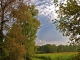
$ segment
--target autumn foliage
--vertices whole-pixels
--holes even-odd
[[[5,53],[8,57],[9,59],[14,60],[19,60],[23,57],[21,56],[24,56],[26,52],[25,47],[25,45],[23,45],[23,42],[25,38],[25,35],[22,34],[22,30],[20,25],[14,24],[13,25],[13,26],[7,34],[7,36],[5,38],[4,49]]]
[[[27,59],[25,60],[30,60],[35,51],[35,43],[34,41],[36,37],[36,33],[40,24],[40,23],[37,18],[38,12],[37,8],[36,10],[34,5],[30,5],[28,1],[26,2],[23,0],[0,0],[0,60],[22,60]],[[5,34],[3,33],[5,30]]]

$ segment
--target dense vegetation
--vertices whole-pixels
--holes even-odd
[[[35,43],[34,41],[36,37],[36,33],[38,28],[40,24],[39,20],[37,19],[38,11],[39,10],[35,9],[35,6],[30,4],[28,0],[24,1],[25,0],[0,0],[0,60],[25,60],[23,59],[27,60],[31,60],[32,57],[35,52]]]
[[[62,36],[67,36],[71,37],[69,38],[72,43],[80,43],[80,0],[65,0],[58,2],[58,0],[55,1],[58,3],[55,3],[55,7],[56,5],[59,9],[56,10],[56,11],[58,15],[58,20],[57,18],[55,22],[54,22],[56,26],[57,30],[59,30],[59,32],[60,32],[64,35]]]
[[[34,58],[31,60],[73,60],[72,57],[73,57],[78,53],[70,52],[65,52],[63,53],[55,53],[43,54],[36,54]]]
[[[40,23],[37,17],[38,15],[38,11],[39,10],[35,9],[35,5],[31,5],[29,0],[0,0],[0,60],[31,60],[31,59],[33,56],[36,50],[35,47],[36,49],[35,43],[34,41],[36,37],[36,33],[40,24]],[[59,19],[55,21],[56,28],[61,32],[62,32],[64,36],[70,36],[70,39],[72,43],[80,43],[80,4],[79,0],[65,0],[57,3],[57,0],[55,0],[56,2],[55,1],[55,6],[59,7],[59,10],[56,11],[58,15],[58,17]],[[76,52],[80,45],[61,45],[57,46],[53,44],[54,45],[46,44],[48,45],[39,46],[38,50],[37,48],[37,53],[45,53],[62,52]],[[75,60],[80,60],[79,55],[80,57],[80,53],[78,54],[71,59]],[[60,56],[62,55],[59,55],[58,60],[63,60],[65,59]],[[49,57],[50,58],[45,58],[46,60],[49,59],[47,60],[54,59]],[[66,55],[67,59],[68,60],[69,60],[67,56]],[[63,2],[66,1],[66,3]]]
[[[70,43],[75,44],[73,43],[80,44],[80,0],[61,0],[63,1],[54,0],[54,2],[55,6],[59,8],[59,9],[56,10],[56,12],[58,15],[58,20],[57,18],[55,22],[54,22],[56,26],[56,29],[60,31],[58,32],[60,32],[64,35],[62,36],[69,36],[70,37],[69,40],[70,38]],[[74,57],[73,58],[72,60],[80,60],[80,53],[78,54]]]
[[[79,50],[80,46],[80,45],[74,45],[76,44],[72,45],[60,45],[56,46],[55,44],[50,45],[52,44],[47,44],[45,45],[39,46],[36,53],[53,53],[66,52],[77,52]]]

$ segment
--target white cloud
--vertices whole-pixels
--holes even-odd
[[[45,30],[46,27],[49,27],[48,22],[50,24],[53,22],[51,20],[53,20],[57,18],[57,14],[55,13],[55,9],[53,4],[53,0],[32,0],[32,3],[36,5],[36,7],[39,10],[39,18],[45,18],[45,19],[40,20],[40,22],[44,22],[42,23],[43,24],[41,29],[44,29],[45,30],[44,32],[44,34],[42,33],[43,35],[41,35],[41,33],[39,33],[40,35],[39,36],[41,35],[41,36],[43,36],[42,38],[44,37],[45,39],[40,40],[40,39],[37,38],[36,40],[36,45],[45,45],[45,44],[56,44],[56,45],[59,45],[59,44],[67,44],[68,39],[65,38],[63,38],[63,36],[60,36],[58,33],[56,33],[56,31],[54,31],[55,28],[54,28],[53,31],[52,30],[49,30],[47,29]],[[48,32],[45,33],[46,30],[48,30]],[[47,22],[47,18],[49,21]],[[45,20],[45,21],[42,21],[42,20]],[[39,29],[40,32],[41,30]],[[53,33],[55,34],[53,35]],[[54,35],[56,35],[55,37]],[[46,22],[46,24],[45,23]],[[46,26],[44,27],[44,26]],[[57,8],[58,9],[58,8]],[[52,26],[51,26],[52,27]],[[43,30],[42,30],[43,31]],[[50,32],[51,32],[51,33]],[[43,35],[44,35],[44,36]],[[65,40],[64,40],[65,39]]]
[[[51,20],[55,19],[56,17],[57,19],[57,14],[55,12],[55,8],[53,2],[53,0],[32,0],[32,3],[36,5],[36,7],[39,11],[39,16],[46,16],[46,18],[49,18],[50,22],[53,22]]]
[[[35,43],[36,41],[36,45],[41,46],[41,45],[52,44],[60,45],[61,44],[65,45],[68,44],[68,40],[62,41],[55,41],[57,40],[53,41],[49,41],[41,40],[37,38],[36,37]]]
[[[37,38],[36,39],[35,41],[37,46],[38,44],[39,46],[47,44],[47,42],[43,40],[41,40]]]

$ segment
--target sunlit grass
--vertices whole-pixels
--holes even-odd
[[[34,59],[33,57],[33,60],[70,60],[71,56],[77,54],[76,52],[66,52],[62,53],[55,53],[43,54],[36,54]]]

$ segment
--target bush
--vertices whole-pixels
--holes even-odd
[[[71,57],[71,60],[80,60],[80,53],[76,54]]]

